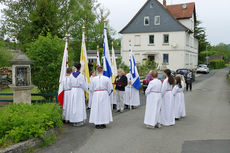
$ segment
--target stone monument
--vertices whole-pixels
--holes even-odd
[[[13,89],[13,102],[17,103],[22,102],[31,104],[31,91],[34,87],[35,86],[31,85],[31,70],[30,66],[32,63],[32,62],[26,55],[19,52],[19,53],[14,59],[9,61],[12,65],[12,84],[8,86]]]

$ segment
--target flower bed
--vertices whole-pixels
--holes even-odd
[[[44,137],[43,133],[53,128],[58,128],[62,126],[63,125],[62,120],[62,111],[57,104],[38,104],[32,105],[21,103],[19,104],[10,104],[9,106],[0,108],[0,148],[16,143],[27,140],[33,138],[42,138]]]

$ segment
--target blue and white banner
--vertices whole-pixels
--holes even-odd
[[[131,44],[128,46],[130,46],[129,53],[130,71],[131,77],[132,86],[138,90],[141,88],[141,85],[139,76],[135,61],[134,55],[133,54]]]
[[[104,72],[104,76],[107,76],[109,79],[112,75],[111,62],[111,60],[110,55],[108,42],[107,35],[107,30],[105,26],[104,31],[104,53],[103,51],[104,56],[103,67]]]

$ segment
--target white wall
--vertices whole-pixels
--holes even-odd
[[[192,17],[193,18],[186,19],[182,19],[178,20],[178,21],[189,29],[194,32],[194,13]]]
[[[163,62],[163,54],[169,54],[169,63],[166,67],[175,70],[179,68],[193,68],[196,64],[197,66],[198,52],[198,44],[197,39],[194,38],[192,34],[188,34],[184,31],[179,31],[177,32],[166,32],[144,33],[124,34],[122,35],[121,46],[121,57],[125,64],[129,65],[129,46],[130,42],[129,42],[131,39],[131,43],[133,51],[136,61],[136,63],[142,63],[143,59],[147,58],[149,54],[155,55],[155,60],[160,66]],[[169,44],[163,44],[163,35],[165,34],[169,34]],[[152,45],[149,44],[149,35],[154,35],[154,44]],[[139,40],[136,39],[141,39]]]

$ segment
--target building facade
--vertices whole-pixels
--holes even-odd
[[[136,62],[140,64],[144,62],[146,59],[153,60],[158,64],[160,69],[163,66],[173,70],[180,68],[193,68],[197,66],[198,62],[198,40],[194,36],[194,26],[196,19],[195,3],[189,3],[174,5],[167,5],[165,0],[162,4],[156,0],[148,0],[144,5],[128,24],[119,32],[122,34],[121,47],[121,53],[122,59],[128,66],[129,62],[129,45],[131,40],[131,43]]]

